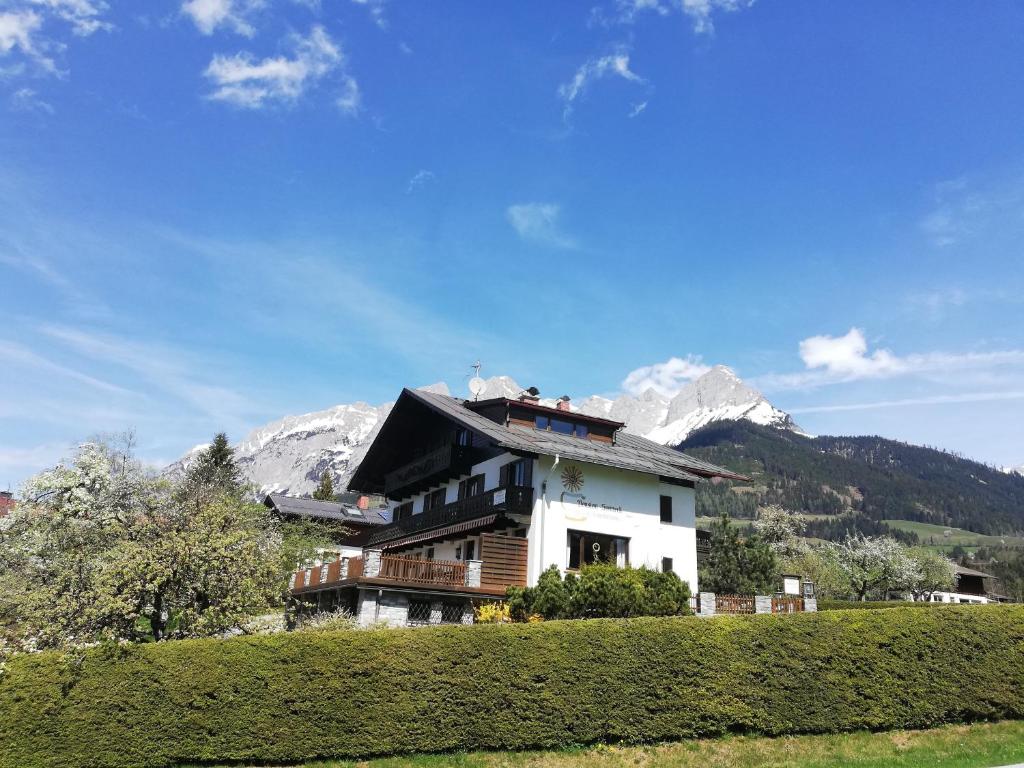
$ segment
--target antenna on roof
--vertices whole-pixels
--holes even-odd
[[[474,371],[474,376],[468,381],[468,388],[473,397],[474,401],[478,399],[480,394],[484,390],[486,383],[484,379],[479,376],[482,365],[478,359],[471,367]]]

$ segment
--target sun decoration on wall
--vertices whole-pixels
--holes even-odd
[[[575,493],[583,487],[584,481],[583,471],[578,466],[572,465],[568,465],[563,470],[561,474],[561,479],[564,487],[569,491]]]

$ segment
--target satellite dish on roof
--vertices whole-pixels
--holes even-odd
[[[469,392],[473,395],[474,399],[476,399],[484,389],[486,385],[486,383],[484,379],[478,376],[475,376],[469,380],[468,385]]]

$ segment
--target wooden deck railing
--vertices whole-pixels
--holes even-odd
[[[437,560],[427,560],[395,555],[382,555],[379,578],[417,584],[461,586],[465,584],[466,564],[462,562]]]

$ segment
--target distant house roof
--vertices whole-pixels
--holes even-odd
[[[273,493],[265,497],[264,504],[280,514],[311,518],[342,521],[352,525],[373,526],[385,525],[391,522],[389,510],[381,508],[362,510],[355,505],[338,502],[330,502]]]
[[[990,574],[968,568],[958,564],[954,564],[954,568],[956,575],[966,575],[992,579],[996,578]]]
[[[594,441],[550,431],[542,431],[524,426],[500,424],[467,407],[465,401],[449,396],[421,390],[404,389],[374,443],[368,451],[350,483],[350,487],[368,490],[374,487],[373,475],[381,470],[374,454],[382,449],[377,443],[386,436],[389,421],[398,422],[411,402],[419,403],[465,428],[480,435],[496,446],[514,452],[539,455],[557,455],[561,458],[645,473],[678,480],[696,482],[708,477],[719,477],[741,480],[750,479],[718,466],[692,457],[644,438],[621,431],[617,432],[613,443]]]

